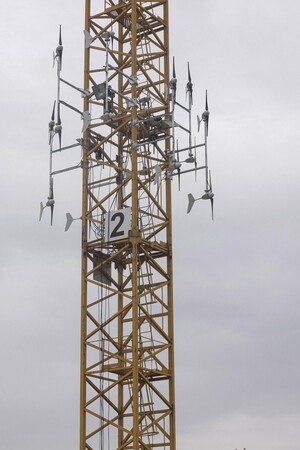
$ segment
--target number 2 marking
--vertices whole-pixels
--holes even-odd
[[[126,233],[123,231],[118,231],[122,225],[124,221],[124,214],[120,212],[118,212],[114,214],[113,215],[111,218],[111,222],[116,221],[114,220],[119,219],[118,223],[117,224],[113,230],[110,237],[112,238],[116,238],[124,235]]]

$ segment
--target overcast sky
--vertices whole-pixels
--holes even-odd
[[[171,48],[177,59],[179,81],[183,89],[186,82],[186,59],[190,60],[196,97],[195,108],[201,114],[204,104],[204,91],[208,88],[211,114],[209,144],[210,158],[215,194],[215,221],[211,223],[208,203],[197,202],[190,216],[185,215],[187,193],[200,194],[202,187],[186,180],[180,193],[174,188],[174,211],[177,429],[178,449],[207,450],[300,450],[300,362],[299,355],[300,333],[299,183],[300,101],[299,77],[300,5],[299,0],[210,0],[172,0],[171,5]],[[47,220],[38,224],[39,202],[46,199],[48,163],[47,129],[51,107],[55,94],[55,74],[52,70],[51,54],[57,43],[57,27],[62,23],[64,39],[64,76],[78,84],[82,84],[83,18],[83,0],[17,0],[0,4],[1,106],[1,239],[0,387],[0,450],[73,450],[78,447],[79,370],[80,230],[79,222],[65,236],[64,215],[67,210],[80,216],[80,173],[57,178],[55,224],[51,230]],[[79,137],[80,121],[66,130],[66,137]]]

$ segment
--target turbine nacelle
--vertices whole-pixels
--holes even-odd
[[[210,190],[205,190],[205,194],[200,198],[204,200],[209,200],[213,198],[214,197],[214,193]]]
[[[48,196],[48,200],[45,206],[45,207],[49,207],[54,206],[55,202],[53,198],[49,198]]]
[[[48,199],[45,205],[45,207],[41,201],[40,206],[40,210],[39,221],[41,221],[43,214],[43,212],[46,207],[50,207],[51,211],[51,227],[53,223],[53,219],[54,205],[55,203],[54,198],[48,197]]]
[[[173,172],[174,170],[178,170],[180,169],[182,164],[178,161],[177,160],[173,160],[170,165],[169,170],[170,168],[170,172]]]
[[[188,158],[186,158],[185,162],[188,163],[195,163],[196,161],[196,160],[193,154],[189,154]]]
[[[177,78],[172,78],[170,81],[169,86],[170,84],[170,89],[172,90],[176,90],[177,86]]]
[[[204,111],[202,115],[202,120],[207,123],[209,119],[209,113],[210,115],[209,111]]]
[[[192,82],[188,82],[186,86],[186,91],[190,93],[194,92],[193,91],[193,84]]]
[[[61,45],[59,45],[56,49],[56,56],[57,58],[61,58],[63,50],[63,46]]]
[[[102,38],[107,42],[108,42],[112,39],[114,38],[115,34],[113,31],[107,31],[102,34]]]
[[[55,124],[55,122],[56,121],[52,120],[50,121],[48,127],[49,125],[49,132],[52,132],[54,130]]]

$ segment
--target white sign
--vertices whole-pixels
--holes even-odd
[[[131,228],[131,208],[125,208],[123,209],[114,211],[110,211],[105,214],[105,241],[110,242],[123,239],[128,237],[129,231]]]

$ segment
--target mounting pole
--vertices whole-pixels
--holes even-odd
[[[83,143],[82,147],[83,151],[82,162],[82,257],[81,280],[81,336],[80,369],[80,450],[86,450],[86,414],[85,410],[86,400],[86,368],[87,364],[86,351],[87,319],[87,281],[86,277],[87,269],[87,259],[88,255],[87,248],[88,214],[87,216],[88,206],[88,179],[89,165],[87,152],[88,146],[85,144],[88,142],[89,134],[89,129],[83,133]],[[84,56],[84,89],[89,89],[90,49],[85,47]],[[85,0],[85,30],[90,31],[90,20],[91,0]],[[87,111],[89,108],[88,98],[84,96],[84,106],[83,110]]]
[[[133,450],[139,450],[139,347],[139,340],[138,332],[139,328],[138,293],[138,246],[141,242],[140,233],[138,226],[138,190],[137,173],[138,169],[137,162],[137,150],[134,146],[134,143],[137,142],[137,129],[136,125],[137,117],[137,109],[135,105],[132,109],[132,123],[131,127],[132,143],[131,155],[132,177],[132,229],[130,239],[132,247],[132,331],[133,335],[132,342],[132,368],[133,372],[132,377],[133,407]],[[137,37],[137,0],[132,0],[131,11],[131,42],[132,64],[132,77],[137,76],[137,49],[136,45]],[[132,99],[134,100],[137,96],[137,88],[135,83],[132,88]]]

